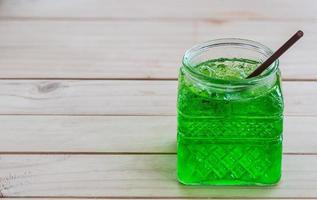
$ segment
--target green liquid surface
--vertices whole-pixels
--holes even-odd
[[[283,113],[283,100],[281,92],[279,72],[276,79],[269,84],[256,86],[234,91],[220,90],[198,83],[190,78],[183,67],[180,71],[178,93],[178,132],[177,136],[178,152],[178,178],[181,183],[193,185],[269,185],[277,183],[281,176]],[[195,66],[193,70],[207,77],[226,80],[236,80],[243,79],[257,67],[260,62],[243,59],[230,59],[222,58],[205,62]]]
[[[260,62],[252,60],[247,59],[231,58],[233,59],[223,58],[218,58],[220,59],[211,60],[201,63],[195,67],[194,68],[195,71],[208,77],[225,80],[236,80],[245,79],[248,75],[252,73],[260,63]]]

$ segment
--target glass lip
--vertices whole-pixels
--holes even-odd
[[[268,79],[278,71],[279,63],[278,59],[272,64],[264,74],[254,77],[248,79],[232,80],[227,80],[219,79],[207,76],[197,72],[192,68],[195,67],[189,64],[191,59],[200,53],[206,51],[211,48],[222,46],[234,46],[243,48],[247,48],[258,52],[265,56],[267,58],[273,54],[273,51],[269,48],[261,43],[246,39],[236,38],[223,38],[221,39],[216,39],[207,41],[196,45],[187,50],[184,55],[182,61],[183,66],[193,75],[200,80],[208,81],[208,82],[216,84],[227,85],[241,86],[242,85],[253,85]]]

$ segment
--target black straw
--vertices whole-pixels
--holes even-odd
[[[247,78],[251,78],[259,75],[266,69],[275,61],[285,52],[296,42],[304,35],[303,31],[299,30],[286,42],[275,52],[264,62],[250,74]]]

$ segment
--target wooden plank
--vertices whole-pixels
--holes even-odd
[[[258,197],[265,198],[317,198],[317,155],[288,155],[284,156],[283,177],[279,185],[272,187],[215,187],[187,187],[180,184],[176,181],[176,155],[91,155],[87,156],[83,155],[1,155],[0,163],[1,191],[4,197],[50,196],[101,197],[113,198],[116,197],[162,197],[180,198],[189,197],[209,197],[222,198],[227,197],[254,198]]]
[[[92,198],[86,197],[72,197],[68,198],[58,197],[50,197],[42,198],[41,196],[41,200],[86,200],[97,199],[93,197]],[[2,198],[2,200],[37,200],[40,198],[26,198],[28,197],[22,198],[24,197],[13,198],[9,197],[11,198]],[[155,198],[141,198],[145,200],[150,199],[160,199],[169,200],[174,198],[164,198],[157,197]],[[137,199],[132,197],[128,197],[126,198],[113,198],[117,200],[132,199]],[[256,198],[248,198],[248,200],[260,200],[264,198],[262,198],[258,199]],[[180,200],[190,199],[192,198],[185,197],[183,198],[176,198]],[[107,200],[112,198],[96,198],[102,200]],[[207,198],[193,198],[196,200],[200,200],[205,199]],[[219,199],[220,198],[211,198],[214,200],[223,200],[223,198]],[[271,200],[277,200],[277,198],[268,198]],[[296,200],[293,198],[286,198],[290,200]],[[280,200],[283,199],[285,200],[285,198],[280,198]],[[312,199],[314,198],[310,198],[308,199]]]
[[[0,116],[0,129],[6,134],[0,134],[0,152],[8,151],[11,152],[101,152],[141,152],[145,153],[152,152],[171,152],[175,153],[176,127],[176,116]]]
[[[85,197],[72,197],[68,198],[58,197],[50,197],[42,198],[41,196],[41,200],[87,200],[96,199],[96,198],[92,197],[93,198]],[[40,198],[26,198],[28,197],[23,198],[17,197],[19,198],[13,198],[9,197],[11,198],[2,198],[2,200],[37,200]],[[158,197],[154,198],[141,198],[145,200],[150,199],[160,199],[169,200],[174,198],[163,198]],[[117,200],[132,199],[137,199],[132,197],[128,197],[126,198],[113,198]],[[260,200],[264,198],[256,199],[258,198],[256,198],[248,198],[248,200]],[[185,197],[183,198],[176,198],[180,200],[184,199],[192,199],[190,198]],[[112,199],[110,198],[97,198],[98,199],[105,200]],[[193,198],[196,200],[200,200],[205,199],[207,198]],[[223,200],[223,198],[219,199],[220,198],[211,198],[214,200]],[[271,200],[277,200],[277,198],[268,198]],[[294,200],[296,199],[290,198],[286,198],[290,200]],[[282,199],[286,199],[284,198],[279,198]],[[312,199],[311,197],[310,199]]]
[[[0,78],[7,78],[122,78],[160,78],[165,77],[170,78],[169,73],[173,72],[173,78],[176,78],[177,70],[181,63],[181,58],[184,51],[193,44],[191,31],[192,27],[184,24],[179,27],[174,23],[159,22],[155,23],[147,22],[57,22],[48,22],[44,21],[36,22],[20,21],[16,22],[0,21],[0,34],[4,36],[0,38]]]
[[[47,152],[54,153],[61,153],[65,152],[74,153],[170,153],[176,153],[176,116],[0,116],[0,129],[3,134],[0,134],[0,152],[22,152],[43,153]],[[315,137],[317,130],[317,117],[285,117],[284,128],[284,153],[317,153],[317,137]]]
[[[163,19],[210,19],[242,19],[281,20],[298,20],[317,19],[316,13],[317,5],[315,0],[304,0],[300,1],[292,0],[269,1],[251,0],[247,0],[240,2],[227,0],[217,1],[201,0],[198,2],[194,0],[190,0],[185,3],[181,0],[172,0],[174,1],[164,0],[159,1],[151,0],[136,0],[132,1],[126,0],[70,0],[60,1],[40,0],[36,1],[14,0],[1,0],[0,16],[5,17],[57,18],[62,19],[67,18],[120,19],[122,18],[135,19],[143,18],[148,19],[154,18]]]
[[[151,114],[155,115],[168,114],[175,114],[176,88],[176,81],[83,81],[69,81],[65,80],[59,81],[45,81],[23,80],[2,80],[0,86],[0,106],[2,114],[56,114],[105,115],[118,115],[125,114],[134,115]]]
[[[175,115],[176,111],[176,105],[177,81],[112,81],[54,80],[0,80],[0,114],[32,114],[41,115],[45,114],[50,115]],[[283,87],[285,99],[285,114],[289,116],[301,115],[302,116],[317,115],[317,109],[315,102],[317,101],[316,92],[317,82],[306,82],[284,82]]]
[[[231,21],[222,23],[181,21],[182,22],[168,21],[91,21],[87,22],[79,21],[8,21],[0,21],[0,78],[68,78],[91,79],[176,79],[184,51],[196,43],[216,38],[231,37],[237,37],[246,38],[264,43],[274,49],[278,48],[293,32],[300,28],[306,31],[305,36],[293,49],[281,58],[281,68],[285,79],[317,79],[317,70],[313,63],[317,63],[317,58],[314,53],[317,48],[317,22],[295,21],[280,22],[264,21]],[[264,31],[258,32],[264,27],[271,27]]]

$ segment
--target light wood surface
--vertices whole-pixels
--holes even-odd
[[[0,118],[0,129],[4,134],[0,134],[0,152],[21,153],[19,152],[40,153],[69,153],[76,154],[80,153],[87,154],[120,153],[176,153],[176,116],[24,116],[14,116],[2,115]],[[302,153],[306,154],[317,153],[317,137],[315,136],[317,131],[317,117],[287,116],[284,120],[284,153],[289,154],[295,154]]]
[[[314,53],[317,48],[317,22],[295,21],[230,21],[223,23],[199,21],[151,21],[143,20],[131,21],[127,20],[113,21],[68,21],[26,20],[0,20],[0,65],[0,78],[70,78],[93,79],[111,79],[115,78],[126,79],[176,79],[178,71],[184,51],[197,43],[217,38],[232,37],[245,38],[261,42],[273,49],[277,49],[287,37],[300,28],[305,30],[305,36],[300,43],[295,45],[296,50],[288,52],[281,59],[281,68],[284,80],[299,79],[304,80],[317,79],[317,71],[315,65],[317,58]],[[270,27],[270,31],[258,33],[264,27]]]
[[[48,155],[1,155],[0,163],[1,167],[0,173],[6,186],[1,189],[4,196],[68,196],[105,197],[109,198],[130,196],[135,197],[160,197],[158,198],[173,197],[181,198],[188,197],[226,197],[255,198],[259,196],[266,198],[286,198],[290,197],[305,198],[315,197],[317,194],[317,171],[316,167],[317,163],[316,155],[307,155],[303,156],[295,155],[284,155],[283,178],[279,185],[272,187],[229,187],[183,186],[176,181],[176,175],[175,171],[176,163],[176,155]]]
[[[177,81],[140,81],[126,80],[122,81],[112,80],[34,80],[0,80],[0,108],[1,106],[0,114],[64,115],[176,115],[176,103]],[[315,106],[317,101],[317,82],[308,81],[310,82],[301,81],[301,82],[288,81],[283,83],[283,90],[285,98],[285,115],[290,116],[317,116],[317,106]]]
[[[32,1],[18,0],[2,0],[0,12],[2,17],[20,18],[29,17],[37,19],[45,18],[72,19],[93,18],[91,19],[112,20],[126,18],[132,20],[145,18],[151,20],[152,18],[157,19],[164,19],[168,20],[173,19],[193,20],[198,19],[221,19],[244,20],[276,20],[280,21],[299,20],[312,20],[317,19],[315,11],[317,4],[316,0],[301,0],[300,2],[293,0],[280,0],[277,2],[273,1],[251,0],[236,1],[226,0],[198,0],[188,0],[185,2],[182,0],[163,0],[159,1],[153,0],[68,0],[53,2],[49,0]]]
[[[186,197],[184,198],[172,198],[174,197],[166,198],[154,198],[148,197],[150,198],[144,197],[131,197],[125,198],[127,197],[122,198],[118,198],[96,197],[79,197],[81,198],[75,197],[64,197],[66,198],[60,197],[40,197],[41,200],[69,200],[78,199],[85,200],[98,199],[104,200],[113,199],[120,200],[124,200],[129,199],[127,200],[136,199],[149,200],[154,199],[175,200],[175,199],[186,200],[190,199],[201,200],[210,199],[209,197],[191,198]],[[23,199],[30,200],[37,200],[40,198],[34,197],[35,198],[30,197],[24,198],[26,197],[14,197],[12,198],[2,198],[2,200],[19,200]],[[300,198],[268,198],[266,199],[283,200],[287,199],[290,200],[295,200]],[[229,198],[211,198],[214,200],[220,200],[227,199]],[[256,198],[247,198],[249,200],[260,200],[262,199]],[[241,198],[237,197],[233,199],[244,199],[246,198]],[[315,198],[306,198],[311,200],[311,199],[315,200]]]
[[[108,200],[109,198],[97,197],[99,198],[93,197],[85,197],[81,198],[71,197],[67,198],[53,197],[42,197],[39,199],[44,200],[71,200],[75,199],[88,200],[95,199]],[[158,199],[171,200],[176,199],[185,200],[191,199],[187,197],[183,198],[150,198],[142,197],[142,199],[143,200]],[[30,198],[17,197],[15,198],[4,198],[1,200],[19,200],[23,199],[32,200],[37,200],[40,198],[34,198],[30,197]],[[112,199],[120,200],[133,199],[141,199],[140,197],[129,197],[127,198],[110,198]],[[211,199],[207,197],[203,198],[193,198],[196,200]],[[269,199],[280,200],[284,200],[285,198],[271,198]],[[214,200],[222,200],[227,198],[211,198]],[[262,199],[254,198],[248,198],[248,200],[260,200]],[[294,198],[287,198],[289,200],[297,200]],[[234,198],[237,199],[246,199],[244,198]],[[308,198],[311,199],[316,199],[314,198]]]
[[[223,0],[67,0],[60,1],[41,0],[0,0],[0,197],[9,200],[64,199],[190,199],[317,199],[317,70],[316,66],[317,34],[317,0],[266,0],[241,0],[237,1]],[[179,184],[176,179],[176,99],[178,70],[185,50],[197,43],[216,38],[237,37],[258,41],[273,49],[277,48],[299,28],[305,32],[304,38],[280,59],[282,73],[285,106],[283,176],[280,185],[269,187],[191,187]]]

